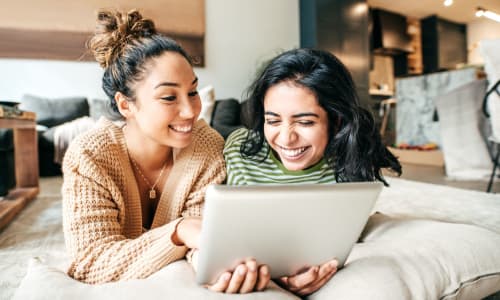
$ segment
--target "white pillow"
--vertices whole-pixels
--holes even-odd
[[[213,111],[215,106],[215,92],[213,86],[209,85],[198,90],[199,95],[201,99],[201,106],[202,104],[201,112],[199,116],[199,119],[204,119],[206,123],[210,125]]]
[[[103,300],[118,299],[122,300],[151,299],[230,299],[236,297],[241,300],[258,299],[299,299],[293,295],[283,290],[272,282],[264,292],[258,292],[237,296],[212,292],[207,289],[196,284],[191,266],[184,260],[172,263],[158,272],[145,279],[94,285],[85,284],[71,278],[61,270],[45,265],[39,259],[35,258],[30,261],[27,273],[12,299],[17,300],[44,299],[50,300],[83,299]]]
[[[361,238],[361,242],[355,245],[345,265],[324,287],[308,299],[378,299],[382,300],[418,299],[469,300],[480,299],[500,291],[500,234],[477,226],[442,222],[422,219],[395,218],[377,213],[371,217]]]

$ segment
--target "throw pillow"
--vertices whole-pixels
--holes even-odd
[[[207,124],[211,124],[212,113],[214,109],[215,99],[215,92],[213,86],[209,85],[207,86],[202,88],[198,90],[199,95],[201,100],[201,104],[202,106],[200,116],[199,114],[199,119],[204,119]]]
[[[121,119],[121,115],[120,114],[113,111],[110,105],[110,100],[108,99],[102,99],[94,98],[89,101],[90,111],[89,113],[91,118],[97,121],[98,120],[102,117],[104,117],[108,119],[109,120],[116,120]]]
[[[300,299],[283,290],[272,282],[265,292],[258,292],[242,295],[223,294],[212,292],[196,284],[191,266],[184,260],[174,262],[146,279],[93,285],[82,283],[71,278],[62,271],[45,265],[38,259],[34,258],[30,261],[27,274],[23,279],[12,300],[48,299],[52,300],[59,299],[87,299],[100,300],[119,299],[123,300],[148,299],[232,299],[236,297],[241,300],[258,299]]]
[[[27,94],[22,96],[19,107],[20,109],[35,112],[37,115],[36,119],[37,123],[48,127],[52,127],[80,117],[89,115],[89,107],[86,97],[80,97],[50,98],[45,98]]]
[[[223,137],[225,139],[235,130],[242,127],[240,116],[240,103],[235,99],[229,98],[231,99],[217,100],[212,116],[212,121],[211,126],[219,132]]]
[[[375,214],[370,219],[360,240],[354,247],[345,265],[324,287],[308,299],[382,299],[386,300],[397,299],[441,299],[445,300],[472,299],[480,299],[500,291],[500,235],[492,231],[472,225],[449,223],[423,219],[396,218],[381,214]]]

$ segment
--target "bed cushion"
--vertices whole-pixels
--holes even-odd
[[[360,243],[356,244],[344,268],[322,289],[309,298],[314,299],[417,299],[479,299],[500,289],[499,275],[500,267],[500,195],[496,195],[398,179],[388,178],[391,187],[383,190],[375,208],[382,213],[372,216],[361,237]],[[142,300],[153,295],[176,295],[168,299],[221,297],[195,285],[192,272],[186,262],[179,262],[167,267],[145,280],[94,286],[85,285],[70,278],[61,270],[67,261],[61,227],[60,183],[48,188],[46,184],[49,179],[45,177],[42,182],[42,194],[19,215],[0,235],[0,279],[2,283],[0,298],[11,299],[14,292],[17,299],[66,299],[119,297],[123,294],[132,298],[140,294]],[[269,292],[252,295],[271,299],[293,297],[273,288]],[[28,259],[34,256],[42,256],[49,266],[59,266],[55,269],[36,261],[26,266]],[[49,181],[60,180],[51,177]]]
[[[46,299],[91,299],[95,300],[124,299],[156,299],[160,298],[165,299],[224,299],[233,298],[233,295],[212,292],[196,284],[194,278],[194,273],[190,265],[184,260],[173,263],[144,280],[134,280],[96,285],[85,284],[72,279],[60,270],[46,265],[39,260],[35,258],[30,261],[27,274],[14,295],[13,300]],[[291,294],[284,291],[273,283],[266,291],[244,295],[238,295],[238,299],[299,299]]]
[[[464,299],[480,299],[500,291],[500,234],[473,225],[457,224],[421,219],[396,218],[378,213],[371,217],[361,238],[360,243],[356,244],[347,261],[345,267],[338,272],[327,285],[309,298],[312,299],[421,299],[441,299],[445,300]]]

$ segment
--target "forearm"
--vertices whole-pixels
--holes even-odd
[[[68,274],[78,280],[89,283],[101,283],[124,280],[145,278],[172,262],[177,260],[183,258],[187,250],[185,246],[178,246],[173,243],[171,237],[176,224],[179,221],[175,221],[160,227],[146,233],[135,239],[126,239],[122,236],[112,236],[87,244],[87,248],[74,242],[75,249],[73,249],[74,259]]]

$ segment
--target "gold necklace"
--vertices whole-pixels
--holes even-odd
[[[146,178],[136,162],[131,156],[129,156],[134,166],[137,170],[147,185],[150,187],[148,195],[150,200],[152,200],[156,199],[156,192],[155,188],[159,181],[167,165],[168,160],[165,162],[161,170],[159,175],[153,185],[152,186],[147,178]]]

